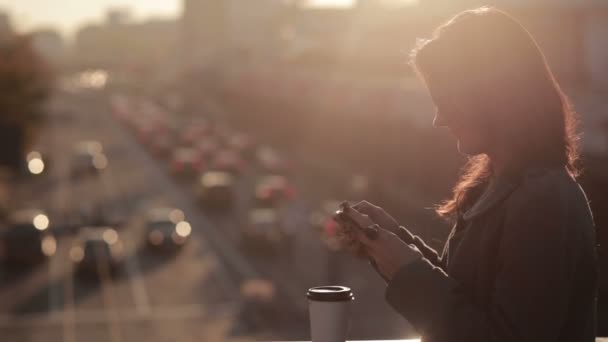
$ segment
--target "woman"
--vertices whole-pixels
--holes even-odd
[[[432,39],[421,43],[413,52],[413,65],[429,90],[437,109],[433,125],[448,128],[457,139],[459,151],[470,157],[452,198],[438,207],[438,214],[454,219],[455,224],[441,255],[411,234],[382,209],[364,201],[353,206],[354,215],[380,227],[379,235],[357,233],[356,238],[362,244],[376,269],[387,282],[386,300],[421,333],[426,342],[484,341],[575,342],[594,341],[597,265],[594,226],[585,195],[575,180],[577,156],[574,113],[547,65],[544,57],[531,35],[509,15],[489,7],[462,12],[439,28]]]

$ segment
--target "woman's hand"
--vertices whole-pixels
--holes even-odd
[[[364,247],[367,254],[376,269],[388,284],[396,274],[403,266],[423,257],[415,246],[406,244],[393,233],[385,229],[377,223],[374,227],[374,222],[366,215],[351,209],[348,215],[362,227],[367,227],[369,228],[357,229],[355,236]]]
[[[400,226],[398,222],[389,214],[382,208],[364,200],[352,206],[352,208],[359,212],[368,216],[373,222],[377,224],[384,229],[394,233],[398,230]]]

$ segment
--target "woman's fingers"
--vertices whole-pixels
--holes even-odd
[[[345,214],[361,228],[366,227],[372,226],[372,225],[376,224],[367,214],[363,213],[360,212],[351,208],[344,211],[344,215]]]
[[[352,206],[352,208],[362,213],[368,215],[370,218],[374,219],[378,214],[378,210],[379,211],[383,210],[381,208],[367,201],[364,200]]]
[[[367,215],[372,220],[383,228],[388,230],[394,232],[398,230],[399,226],[398,222],[383,209],[367,201],[362,201],[352,206],[352,208],[362,213]]]
[[[374,223],[368,218],[364,215],[359,213],[349,215],[349,217],[356,217],[359,223],[357,224],[359,228],[356,231],[356,238],[369,250],[374,250],[381,247],[382,242],[386,239],[388,232],[380,227],[379,225]]]

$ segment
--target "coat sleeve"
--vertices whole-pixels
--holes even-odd
[[[440,268],[445,269],[444,265],[438,253],[434,249],[429,246],[419,237],[412,234],[409,230],[404,227],[400,227],[396,234],[401,240],[407,244],[411,244],[415,245],[425,258],[435,266]]]
[[[494,341],[548,342],[558,340],[559,329],[565,319],[568,306],[568,299],[572,284],[577,250],[577,233],[568,220],[568,208],[559,197],[549,191],[544,191],[540,194],[523,193],[518,199],[511,198],[507,204],[507,211],[498,253],[501,265],[497,271],[493,293],[486,307],[476,306],[458,282],[428,260],[422,259],[405,266],[396,274],[387,287],[386,298],[389,304],[412,324],[423,335],[435,341],[465,341],[469,342]]]

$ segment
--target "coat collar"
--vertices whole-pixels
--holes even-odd
[[[494,182],[489,190],[490,191],[484,198],[477,202],[470,208],[462,214],[461,218],[466,221],[478,217],[502,202],[523,182],[527,179],[529,180],[538,177],[545,175],[552,172],[568,173],[564,166],[544,166],[534,166],[526,169],[517,174],[498,178]]]
[[[488,193],[482,195],[478,201],[471,207],[462,214],[462,220],[468,221],[481,215],[505,200],[516,188],[519,182],[515,179],[501,178],[495,180],[493,184],[489,185]]]

